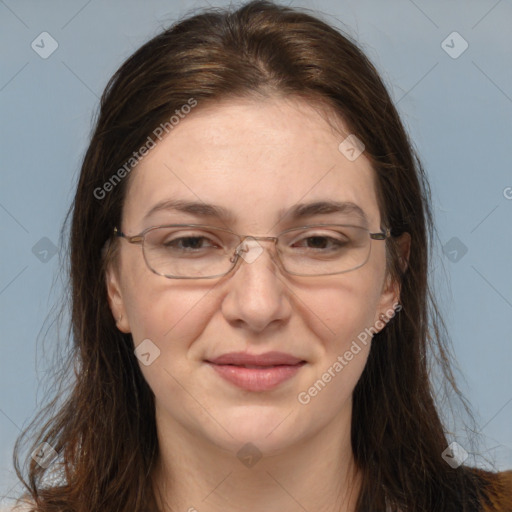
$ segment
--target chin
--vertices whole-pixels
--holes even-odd
[[[230,414],[226,414],[222,422],[229,434],[223,431],[222,440],[218,440],[222,446],[237,453],[245,445],[249,443],[255,446],[263,455],[271,455],[276,454],[299,440],[300,434],[297,423],[290,414],[290,408],[281,408],[261,406],[242,406]]]

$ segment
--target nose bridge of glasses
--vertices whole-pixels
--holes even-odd
[[[276,241],[277,243],[278,237],[270,236],[262,236],[244,235],[246,236],[242,236],[240,244],[241,243],[242,243],[246,241],[246,240],[265,241],[270,241],[274,242],[275,245]]]
[[[241,257],[248,263],[252,263],[261,255],[264,250],[263,246],[258,242],[272,242],[275,247],[279,238],[270,236],[260,236],[246,235],[241,237],[239,242],[235,249],[235,253],[231,259],[233,263],[235,258]]]

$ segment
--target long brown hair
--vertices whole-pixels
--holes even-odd
[[[431,378],[433,360],[454,396],[460,396],[450,369],[445,328],[428,279],[429,262],[435,233],[427,178],[378,72],[352,39],[308,13],[262,1],[248,3],[235,11],[209,10],[182,20],[144,44],[116,72],[105,89],[91,141],[85,155],[70,216],[71,335],[65,375],[69,390],[49,403],[35,423],[37,427],[30,452],[46,441],[59,455],[47,469],[27,456],[25,480],[19,462],[22,435],[15,446],[15,469],[41,512],[139,511],[156,508],[149,477],[158,453],[153,394],[143,377],[134,353],[133,339],[117,329],[107,301],[104,248],[120,218],[130,168],[125,165],[162,124],[170,131],[169,118],[193,99],[199,106],[235,97],[270,96],[295,96],[331,109],[365,145],[365,154],[374,166],[382,224],[391,227],[393,237],[386,242],[389,273],[400,283],[402,309],[374,339],[367,364],[353,394],[352,449],[364,479],[356,510],[376,512],[385,509],[386,503],[394,510],[425,512],[478,510],[479,489],[484,487],[484,477],[463,466],[454,469],[440,457],[448,442],[435,402]],[[408,268],[402,270],[396,238],[406,231],[412,239]]]

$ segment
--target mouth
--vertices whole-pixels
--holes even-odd
[[[226,354],[212,360],[205,361],[223,379],[240,388],[249,391],[267,391],[275,388],[281,384],[295,376],[306,363],[306,361],[287,354],[275,352],[271,352],[259,355],[251,355],[243,353],[234,353]]]

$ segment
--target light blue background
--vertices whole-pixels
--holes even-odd
[[[510,156],[512,137],[512,4],[508,1],[345,0],[292,2],[325,13],[324,19],[340,27],[343,21],[383,74],[423,160],[431,182],[440,239],[435,273],[458,365],[466,380],[459,382],[473,406],[484,443],[483,454],[500,469],[512,468],[512,321],[512,176]],[[58,255],[43,263],[33,254],[32,247],[45,236],[58,245],[60,228],[70,202],[79,166],[92,125],[92,117],[105,84],[123,60],[141,44],[192,8],[207,6],[206,2],[160,1],[0,1],[0,40],[2,52],[0,83],[1,137],[0,238],[1,242],[0,297],[1,324],[0,387],[0,496],[18,494],[10,463],[15,438],[34,413],[37,399],[45,399],[38,380],[44,376],[44,353],[38,335],[60,289],[51,294],[52,283],[59,271]],[[58,49],[47,59],[43,59],[30,47],[33,40],[45,30],[58,42]],[[445,52],[440,43],[455,30],[470,44],[467,50],[455,60]],[[443,255],[442,246],[455,236],[469,249],[456,264]],[[44,344],[48,351],[52,348],[52,339]]]

